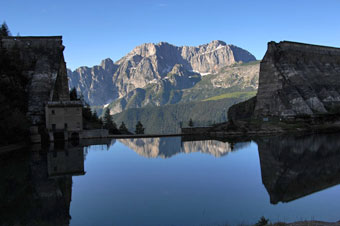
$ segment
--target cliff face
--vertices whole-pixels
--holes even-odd
[[[256,60],[254,56],[247,51],[235,46],[227,44],[221,41],[213,41],[210,43],[196,47],[190,46],[185,46],[179,47],[163,42],[157,44],[149,43],[143,44],[135,48],[129,53],[115,63],[109,59],[104,60],[101,65],[90,68],[86,67],[79,68],[74,71],[68,71],[70,79],[70,87],[76,87],[78,91],[84,94],[85,100],[94,105],[102,105],[127,96],[139,88],[162,81],[167,79],[168,74],[184,75],[191,76],[192,73],[199,76],[218,72],[221,68],[235,64],[237,62],[247,62]],[[194,82],[198,82],[186,77],[185,86],[192,86]],[[183,76],[178,76],[178,78],[183,78]]]
[[[159,157],[164,158],[168,158],[173,156],[179,153],[187,153],[198,152],[210,154],[216,157],[221,157],[227,154],[233,150],[229,143],[224,143],[219,141],[211,140],[201,141],[181,142],[181,138],[177,137],[171,137],[167,138],[153,138],[127,139],[119,140],[124,144],[135,151],[137,153],[142,156],[150,158],[155,158]]]
[[[280,117],[322,114],[336,112],[340,105],[340,48],[335,48],[283,41],[279,43],[271,42],[268,43],[268,49],[260,65],[259,85],[254,108],[248,108],[252,111],[246,114],[258,118],[272,116],[276,116]],[[241,108],[246,109],[251,103],[245,102],[240,106],[234,106],[229,109],[228,115],[230,115],[229,119],[238,120],[237,109]]]
[[[278,43],[272,42],[268,43],[268,49],[262,61],[260,66],[259,87],[257,95],[257,102],[255,107],[254,116],[267,116],[269,115],[280,116],[311,115],[315,113],[329,113],[338,105],[340,105],[340,49],[335,48],[295,43],[285,41]]]
[[[44,105],[47,101],[58,100],[69,100],[68,81],[65,63],[63,53],[64,47],[62,44],[62,36],[54,36],[52,37],[3,37],[1,40],[1,47],[10,60],[14,58],[20,58],[18,59],[14,59],[20,61],[20,65],[16,65],[22,74],[29,81],[26,88],[28,92],[28,110],[27,115],[33,124],[40,124],[44,122]]]

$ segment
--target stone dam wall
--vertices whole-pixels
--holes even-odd
[[[6,50],[9,56],[13,58],[18,58],[22,72],[22,74],[28,78],[29,82],[27,89],[28,91],[28,112],[27,114],[33,125],[39,125],[44,124],[44,105],[47,101],[58,100],[69,100],[68,81],[66,70],[66,65],[63,54],[64,47],[62,44],[62,37],[60,36],[32,37],[29,36],[25,37],[3,37],[0,41],[0,47]]]
[[[249,112],[241,114],[241,116],[250,115],[255,118],[270,117],[294,117],[304,115],[312,116],[321,114],[338,113],[340,106],[340,48],[313,45],[284,41],[279,43],[269,42],[267,51],[260,65],[259,86],[256,98],[252,103],[244,102],[240,104],[245,106],[232,106],[228,111],[229,120],[241,120],[237,111],[239,109],[250,109]],[[253,105],[255,101],[254,108],[248,106]]]

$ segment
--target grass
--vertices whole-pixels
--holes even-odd
[[[211,97],[207,99],[202,100],[204,101],[217,100],[225,99],[236,98],[241,98],[248,99],[254,96],[255,96],[257,91],[250,91],[246,92],[238,92],[226,93],[216,96]]]

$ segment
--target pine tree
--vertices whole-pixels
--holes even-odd
[[[190,117],[189,124],[188,122],[189,127],[193,127],[194,125],[193,121]]]
[[[11,36],[11,34],[7,25],[6,22],[3,22],[3,23],[0,28],[0,37],[6,37]]]
[[[111,109],[107,108],[104,115],[103,124],[105,129],[108,129],[110,134],[117,134],[118,132],[117,127],[113,120],[111,115],[110,114],[110,110]]]
[[[122,122],[119,128],[119,132],[122,134],[130,134],[130,133],[126,127],[125,123],[123,122]]]
[[[96,111],[94,110],[92,114],[92,120],[99,123],[99,119]]]
[[[79,100],[77,94],[76,88],[75,87],[71,89],[70,94],[70,99],[71,101],[75,100]]]
[[[135,133],[138,134],[144,134],[144,131],[145,129],[140,121],[138,121],[137,125],[136,123],[136,128]]]

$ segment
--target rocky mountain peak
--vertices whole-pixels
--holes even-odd
[[[121,98],[136,89],[142,88],[151,83],[155,83],[165,78],[170,72],[179,76],[186,75],[188,81],[181,80],[179,83],[184,82],[194,84],[189,78],[193,73],[203,75],[217,73],[221,68],[232,65],[239,61],[248,62],[257,59],[247,51],[240,48],[228,45],[222,41],[216,40],[206,44],[197,47],[189,46],[184,46],[178,47],[166,42],[152,43],[146,43],[136,47],[124,57],[114,63],[111,59],[108,58],[102,61],[100,65],[91,68],[83,67],[69,74],[71,87],[75,87],[82,92],[85,98],[90,104],[99,105],[104,104],[117,98]],[[176,86],[181,87],[176,78]]]
[[[218,40],[215,40],[211,41],[208,45],[219,47],[217,46],[226,46],[227,45],[224,41]]]
[[[143,57],[149,57],[156,54],[156,45],[153,43],[145,43],[136,47],[132,50],[131,55],[139,55]]]
[[[107,58],[103,60],[102,60],[100,65],[104,70],[108,70],[113,69],[114,65],[114,62],[111,60],[113,59]]]

